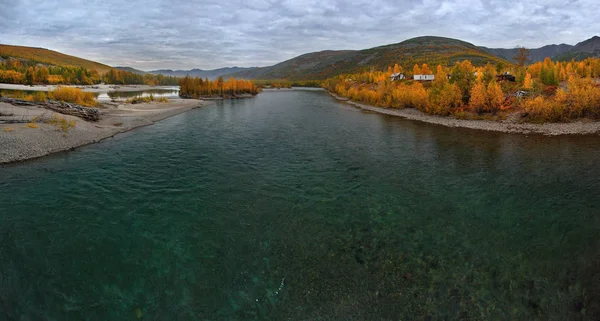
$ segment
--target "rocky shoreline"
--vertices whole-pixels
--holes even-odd
[[[567,123],[546,123],[542,124],[522,123],[517,123],[509,120],[505,121],[471,120],[466,120],[449,117],[430,115],[413,108],[400,109],[379,107],[355,102],[330,92],[327,92],[332,96],[339,101],[343,101],[351,105],[361,109],[423,122],[450,127],[455,127],[507,133],[528,134],[537,134],[550,136],[567,135],[600,135],[600,122],[590,122],[578,121]]]
[[[205,106],[212,103],[199,100],[188,100],[178,99],[165,104],[156,103],[140,104],[133,105],[125,104],[108,105],[101,109],[102,119],[97,122],[89,122],[73,116],[61,115],[66,121],[75,121],[75,126],[66,132],[58,130],[55,125],[37,122],[35,128],[28,127],[25,123],[9,124],[0,124],[0,164],[12,163],[41,157],[55,153],[74,149],[81,146],[91,144],[140,127],[151,125],[160,120],[197,108]],[[5,103],[0,103],[0,113],[9,114],[26,119],[32,119],[37,117],[46,118],[52,117],[55,113],[46,109],[34,106],[16,106]]]

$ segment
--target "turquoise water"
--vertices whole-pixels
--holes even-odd
[[[508,135],[435,126],[362,111],[335,101],[322,91],[263,92],[257,98],[219,102],[75,151],[0,168],[0,320],[508,320],[596,320],[600,315],[600,226],[598,162],[600,158],[600,140],[596,137],[552,137]]]

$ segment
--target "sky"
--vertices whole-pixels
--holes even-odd
[[[597,17],[597,0],[540,0],[532,1],[478,0],[448,1],[418,0],[336,0],[289,0],[173,1],[50,0],[36,1],[0,0],[0,43],[46,48],[114,66],[128,66],[143,70],[174,69],[268,66],[302,54],[321,50],[364,49],[426,35],[456,38],[481,46],[507,48],[513,48],[518,45],[533,48],[549,44],[575,44],[600,33],[600,21]]]

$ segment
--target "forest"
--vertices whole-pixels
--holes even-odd
[[[94,69],[87,69],[83,67],[59,66],[50,66],[41,64],[34,60],[26,60],[9,58],[0,62],[0,83],[6,83],[32,85],[44,84],[45,85],[55,85],[59,84],[70,85],[92,85],[102,83],[124,85],[143,84],[155,86],[158,85],[178,85],[178,78],[159,75],[146,74],[142,75],[112,68],[102,75]]]
[[[409,70],[404,70],[400,65],[390,66],[386,71],[372,71],[333,77],[325,81],[324,87],[335,94],[360,102],[382,107],[397,108],[415,108],[429,114],[442,115],[453,115],[458,118],[502,120],[511,112],[522,111],[523,121],[536,122],[563,122],[580,118],[600,119],[600,85],[597,79],[600,75],[600,58],[589,58],[583,61],[555,62],[547,58],[543,61],[526,66],[521,64],[506,67],[501,65],[476,67],[468,60],[457,62],[454,66],[430,68],[427,64],[415,65]],[[435,74],[435,80],[428,82],[415,81],[410,79],[414,74]],[[407,79],[394,81],[390,78],[393,73],[403,73]],[[515,77],[515,82],[504,79],[507,74]]]
[[[213,81],[207,79],[197,78],[187,76],[179,80],[180,92],[180,96],[186,98],[191,98],[212,97],[216,96],[221,97],[235,97],[242,94],[257,95],[261,90],[256,86],[254,82],[246,80],[238,80],[233,77],[231,77],[226,81],[221,77]]]

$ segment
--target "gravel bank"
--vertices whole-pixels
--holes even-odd
[[[351,101],[347,98],[341,97],[329,92],[336,99],[347,103],[361,109],[404,118],[439,125],[450,127],[456,127],[497,132],[527,134],[538,134],[551,136],[564,135],[596,135],[600,134],[600,122],[591,122],[577,121],[569,123],[556,123],[534,124],[529,123],[521,124],[508,121],[464,120],[448,117],[429,115],[412,108],[400,109],[376,107]]]
[[[197,108],[205,106],[211,103],[198,100],[175,100],[167,104],[160,104],[156,103],[131,105],[117,105],[102,110],[103,116],[101,121],[94,123],[84,121],[76,117],[60,115],[68,120],[75,120],[76,126],[65,133],[59,130],[53,125],[41,123],[37,123],[38,128],[28,128],[23,124],[0,124],[0,164],[20,161],[40,157],[54,153],[73,149],[79,146],[90,144],[139,127],[150,125],[157,121]],[[0,113],[13,114],[13,118],[26,119],[31,119],[37,116],[51,117],[54,113],[43,108],[14,106],[0,102]]]

